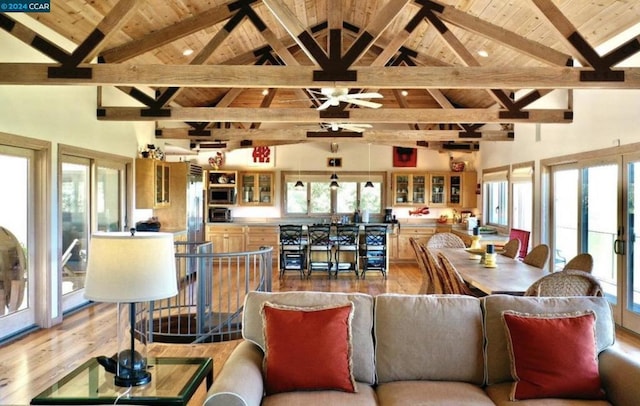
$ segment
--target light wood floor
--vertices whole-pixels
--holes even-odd
[[[40,330],[13,342],[0,347],[0,405],[28,405],[31,399],[91,357],[102,355],[110,355],[116,352],[115,305],[99,303],[66,317],[63,323],[53,328]],[[382,293],[394,293],[417,294],[423,280],[417,267],[409,264],[392,264],[388,280],[383,280],[378,273],[370,273],[365,280],[357,280],[351,275],[344,274],[335,279],[328,280],[325,275],[314,274],[311,279],[302,280],[294,273],[290,273],[281,281],[274,277],[273,291],[310,290],[344,292],[355,291],[376,295]],[[154,343],[149,346],[149,355],[158,356],[211,356],[214,360],[214,372],[218,372],[226,359],[239,342],[233,341],[225,343],[197,344],[166,344]],[[624,349],[640,360],[640,337],[625,331],[618,331],[618,341]],[[200,392],[193,400],[195,404],[201,404],[204,393]]]

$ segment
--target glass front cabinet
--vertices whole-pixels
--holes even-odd
[[[245,205],[272,206],[274,203],[274,172],[240,172],[239,194],[240,192],[239,200],[241,205]]]
[[[429,183],[430,187],[429,204],[432,206],[446,206],[447,200],[448,174],[442,173],[435,173],[429,175]]]
[[[426,201],[426,174],[395,173],[392,175],[393,179],[393,194],[394,204],[399,206],[404,205],[424,204]]]
[[[475,192],[476,184],[476,172],[471,170],[466,172],[443,172],[411,173],[397,172],[392,174],[392,205],[397,206],[412,206],[423,205],[430,207],[473,208],[477,207],[477,197]]]

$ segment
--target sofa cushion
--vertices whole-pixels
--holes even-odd
[[[261,406],[289,406],[293,405],[316,406],[348,405],[353,406],[377,406],[376,395],[373,389],[370,385],[360,382],[356,382],[356,393],[350,393],[338,391],[309,391],[287,392],[266,396],[262,401]]]
[[[484,319],[484,329],[486,333],[485,349],[486,353],[487,383],[492,384],[508,381],[512,381],[510,366],[510,361],[504,325],[502,318],[502,311],[509,310],[533,314],[564,313],[589,310],[593,310],[596,315],[596,340],[598,353],[613,344],[615,339],[614,324],[610,305],[604,297],[563,297],[559,298],[543,297],[522,297],[506,295],[491,295],[481,299],[483,303]]]
[[[494,406],[494,404],[481,388],[473,384],[461,382],[433,381],[398,381],[381,384],[376,388],[376,392],[379,406],[402,406],[413,405],[456,406],[470,405],[477,406]]]
[[[298,292],[282,292],[276,293],[251,291],[247,294],[245,299],[242,330],[244,338],[255,343],[264,351],[263,322],[260,310],[264,302],[268,301],[272,303],[291,306],[306,307],[347,304],[352,302],[354,307],[352,322],[352,357],[354,378],[358,381],[370,384],[375,384],[374,346],[372,334],[373,324],[373,296],[357,293],[317,292],[302,291]]]
[[[511,400],[518,400],[540,398],[554,398],[603,399],[604,397],[599,374],[595,342],[595,314],[591,311],[566,314],[534,315],[509,311],[504,311],[503,316],[507,331],[508,344],[511,359],[512,375],[516,381],[511,396]]]
[[[443,380],[469,382],[475,384],[482,384],[484,376],[482,319],[479,299],[469,296],[447,295],[409,295],[383,294],[375,297],[375,317],[374,328],[376,344],[376,364],[379,383],[407,380]]]
[[[351,323],[353,304],[305,308],[275,305],[265,301],[262,311],[264,322],[264,338],[266,348],[264,362],[265,386],[267,394],[299,390],[338,390],[354,392],[355,388],[351,364]]]
[[[510,395],[512,388],[512,383],[506,382],[485,387],[485,391],[496,406],[612,406],[611,403],[605,400],[593,400],[571,399],[550,398],[515,401],[510,401]]]

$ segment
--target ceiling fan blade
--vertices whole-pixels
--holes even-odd
[[[365,128],[365,126],[356,124],[338,124],[338,128],[339,127],[343,129],[359,133],[364,132]]]
[[[331,106],[333,101],[333,99],[331,98],[329,98],[319,106],[318,105],[317,110],[324,110]]]
[[[347,103],[349,103],[357,105],[364,107],[375,108],[373,109],[382,107],[382,104],[380,103],[363,100],[348,98],[341,100]]]
[[[366,93],[355,93],[346,95],[346,97],[351,98],[355,98],[359,99],[366,98],[383,98],[383,95],[379,93],[375,92],[370,92]]]

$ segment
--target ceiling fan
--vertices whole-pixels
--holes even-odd
[[[377,98],[382,98],[383,96],[379,93],[375,92],[357,93],[349,94],[349,89],[344,87],[336,87],[334,88],[322,88],[320,92],[322,96],[326,97],[326,99],[321,105],[317,107],[317,110],[324,110],[332,106],[338,106],[342,102],[358,105],[363,107],[378,108],[382,106],[382,103],[373,102],[362,99]]]
[[[322,126],[330,131],[339,131],[342,129],[349,131],[357,132],[359,133],[363,132],[367,129],[372,128],[372,125],[368,124],[350,123],[329,123]]]

